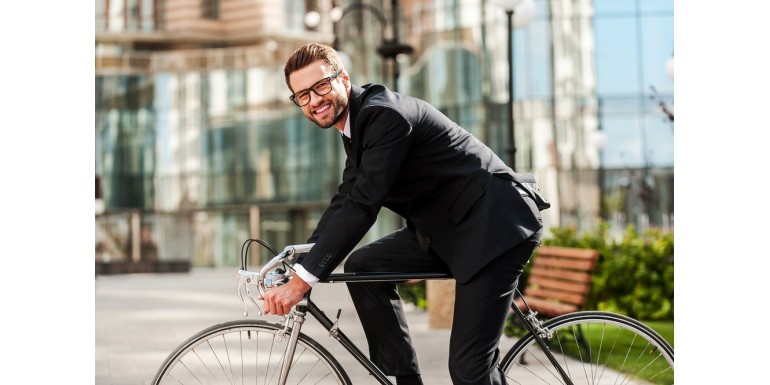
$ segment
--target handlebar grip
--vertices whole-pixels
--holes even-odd
[[[305,244],[293,245],[287,246],[285,250],[290,249],[292,249],[294,253],[307,253],[314,245],[314,243],[307,243],[309,244]]]

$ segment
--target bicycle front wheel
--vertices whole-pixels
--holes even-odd
[[[552,338],[546,340],[546,344],[574,385],[625,384],[655,384],[668,385],[674,383],[674,361],[673,348],[657,333],[645,325],[629,317],[607,312],[585,311],[560,316],[546,322],[542,325],[553,332]],[[532,334],[528,333],[515,344],[501,361],[501,367],[509,383],[516,384],[566,384],[559,373],[540,347]]]
[[[156,374],[153,385],[178,384],[277,384],[285,357],[286,347],[289,341],[289,334],[281,335],[282,325],[259,320],[237,320],[215,325],[199,332],[178,346],[166,359]],[[324,348],[306,335],[300,333],[286,384],[294,385],[307,384],[351,384],[349,378],[335,358]]]

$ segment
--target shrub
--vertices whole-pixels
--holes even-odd
[[[415,304],[419,308],[424,310],[427,308],[426,293],[426,286],[425,281],[415,284],[398,284],[397,287],[398,292],[404,302]]]
[[[633,226],[627,227],[620,240],[613,240],[608,233],[609,226],[604,222],[596,230],[578,234],[571,228],[552,229],[552,236],[542,242],[547,245],[590,248],[600,251],[602,256],[594,274],[592,286],[585,308],[616,312],[638,319],[649,320],[674,320],[674,240],[672,232],[665,232],[659,229],[651,229],[639,234]]]

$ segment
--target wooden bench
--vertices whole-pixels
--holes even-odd
[[[549,318],[581,310],[588,296],[591,286],[592,274],[601,255],[595,250],[590,249],[549,246],[542,246],[537,249],[532,261],[533,264],[523,294],[527,305],[539,314]],[[515,301],[521,310],[526,312],[526,308],[520,298]]]

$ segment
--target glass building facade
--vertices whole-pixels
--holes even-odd
[[[263,238],[276,247],[305,241],[339,183],[345,156],[337,137],[315,126],[289,101],[282,68],[291,50],[308,41],[338,42],[338,49],[353,58],[347,66],[356,85],[375,81],[428,101],[495,150],[505,160],[509,160],[508,83],[509,65],[513,63],[516,170],[534,173],[555,205],[543,213],[547,226],[593,226],[600,215],[621,225],[631,223],[668,226],[673,215],[673,126],[663,119],[656,100],[649,98],[652,85],[665,103],[673,104],[673,80],[665,78],[664,62],[673,52],[673,1],[537,1],[533,22],[512,32],[514,55],[509,58],[504,47],[509,37],[503,10],[486,1],[398,1],[399,39],[415,48],[412,54],[399,57],[396,75],[393,63],[377,55],[376,47],[393,33],[391,1],[369,1],[375,11],[349,12],[335,23],[329,15],[334,7],[347,8],[352,3],[286,0],[277,4],[265,2],[265,27],[247,39],[204,39],[192,45],[167,32],[175,22],[174,11],[159,1],[101,0],[96,5],[97,54],[95,119],[97,196],[97,260],[189,259],[197,266],[235,266],[243,242],[249,238]],[[206,2],[200,10],[200,30],[210,28],[211,19],[234,17],[233,2]],[[385,209],[364,242],[401,227],[401,220]],[[312,10],[321,14],[319,25],[307,26],[305,15]]]

